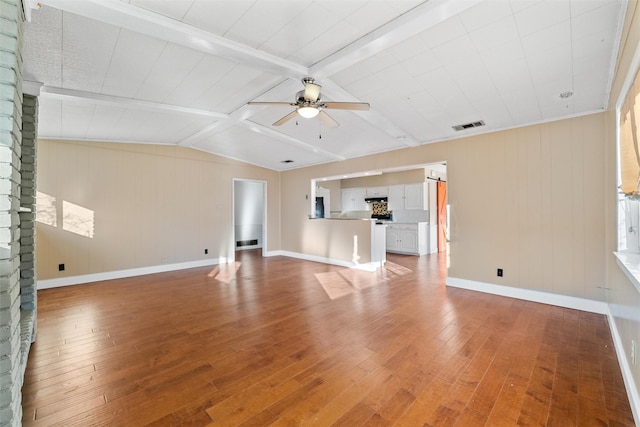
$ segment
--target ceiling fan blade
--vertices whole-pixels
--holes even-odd
[[[295,103],[285,102],[269,102],[251,101],[253,102],[248,102],[248,105],[280,105],[285,106],[283,105],[289,106],[293,106],[297,105]]]
[[[324,111],[320,111],[318,115],[319,118],[322,123],[329,127],[330,127],[334,128],[339,126],[338,122],[337,122],[331,117],[326,113]]]
[[[329,109],[357,110],[366,111],[370,110],[370,106],[368,103],[356,102],[323,102],[323,107]]]
[[[290,120],[296,116],[297,116],[297,110],[296,112],[295,110],[283,117],[277,121],[273,123],[273,126],[279,126],[285,123]]]
[[[307,100],[312,102],[316,102],[319,98],[320,94],[321,86],[311,82],[305,82],[304,97]]]

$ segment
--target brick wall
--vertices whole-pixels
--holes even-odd
[[[21,52],[23,36],[24,18],[21,0],[0,0],[0,426],[21,426],[22,409],[21,404],[21,388],[29,343],[23,344],[26,338],[31,338],[33,329],[33,315],[23,317],[21,313],[20,261],[20,215],[21,157],[23,104],[22,87],[22,61]]]
[[[28,347],[35,337],[35,316],[37,300],[37,294],[35,258],[35,222],[36,184],[36,151],[38,104],[38,98],[27,94],[23,94],[22,125],[21,163],[20,208],[20,296],[23,356],[28,353]]]

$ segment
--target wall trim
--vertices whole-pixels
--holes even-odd
[[[618,331],[616,322],[612,312],[608,308],[607,313],[608,321],[614,344],[624,383],[626,389],[633,415],[635,424],[640,426],[640,396],[632,374],[632,370],[626,355],[622,340]]]
[[[266,257],[275,256],[285,256],[293,258],[322,263],[340,266],[348,268],[352,268],[360,270],[373,272],[378,268],[382,266],[381,263],[369,263],[361,264],[348,261],[300,253],[280,250],[275,251],[270,251],[262,254]]]
[[[458,278],[448,277],[446,281],[447,286],[455,287],[503,296],[547,304],[601,314],[606,314],[609,312],[607,303],[599,301],[552,293],[528,289],[518,288]]]
[[[144,275],[207,266],[221,264],[230,261],[224,257],[202,260],[152,266],[121,270],[58,278],[37,281],[37,290],[82,284],[100,281],[110,280]]]
[[[617,324],[608,304],[604,302],[546,292],[500,285],[457,278],[448,277],[446,281],[447,286],[482,292],[519,299],[547,304],[605,315],[607,318],[620,368],[636,425],[640,425],[640,398],[624,348],[622,341],[617,329]]]

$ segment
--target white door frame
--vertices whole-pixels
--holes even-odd
[[[232,181],[232,231],[231,236],[234,258],[235,260],[236,245],[235,230],[236,232],[235,215],[235,186],[236,182],[254,182],[262,184],[263,192],[263,210],[262,215],[263,223],[261,240],[262,244],[262,257],[265,253],[267,248],[267,187],[268,183],[264,180],[239,178],[233,178]]]

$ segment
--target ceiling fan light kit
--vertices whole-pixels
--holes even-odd
[[[301,117],[306,118],[312,118],[316,117],[319,113],[320,112],[318,108],[317,107],[307,106],[301,106],[297,108],[297,112]]]
[[[370,107],[369,103],[357,102],[322,102],[320,92],[321,86],[315,83],[314,77],[305,77],[301,79],[305,89],[296,93],[296,101],[292,103],[286,102],[264,102],[256,101],[247,103],[250,105],[287,105],[296,107],[296,110],[292,112],[273,123],[274,126],[279,126],[287,122],[297,115],[306,118],[312,118],[319,116],[321,121],[326,125],[330,127],[336,127],[340,125],[323,110],[328,109],[356,110],[367,111]]]

